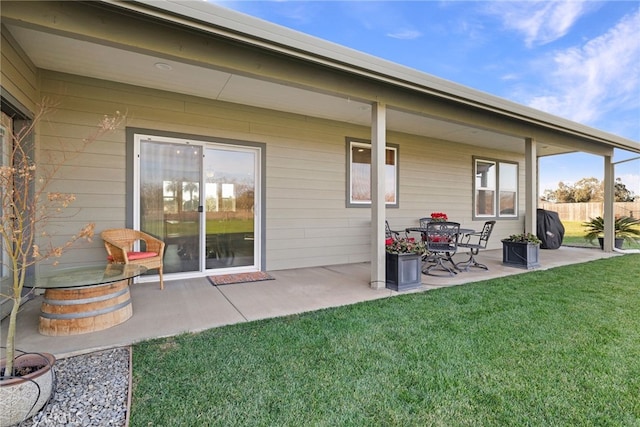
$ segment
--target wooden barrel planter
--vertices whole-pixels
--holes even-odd
[[[55,336],[75,335],[103,330],[124,322],[132,316],[132,307],[128,279],[122,281],[98,285],[74,288],[66,288],[46,289],[39,319],[39,332],[44,335]]]

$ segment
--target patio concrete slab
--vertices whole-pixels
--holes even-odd
[[[196,332],[220,326],[266,318],[283,316],[392,296],[400,294],[387,289],[373,289],[369,286],[370,276],[370,263],[353,264],[275,271],[269,272],[276,280],[214,286],[205,278],[165,281],[165,289],[160,291],[158,283],[141,283],[132,285],[133,317],[121,324],[105,330],[81,335],[54,337],[38,334],[38,319],[43,296],[38,296],[23,305],[19,318],[19,331],[16,341],[17,348],[26,351],[47,351],[61,358],[103,349],[127,345],[151,338],[171,336],[187,332]],[[410,292],[416,292],[480,281],[508,275],[525,273],[527,270],[503,266],[501,250],[483,251],[477,258],[489,266],[489,271],[475,269],[449,277],[422,276],[422,286]],[[619,255],[594,249],[562,247],[556,250],[540,250],[541,269],[605,258]],[[7,319],[2,322],[2,337],[6,336]],[[456,255],[456,261],[464,260],[464,255]]]

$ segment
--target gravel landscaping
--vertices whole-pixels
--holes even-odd
[[[23,422],[19,426],[65,426],[69,427],[90,426],[111,426],[118,427],[125,426],[127,422],[127,411],[129,396],[129,378],[130,348],[118,348],[57,360],[54,366],[57,383],[54,393],[50,402],[42,411],[30,419]]]

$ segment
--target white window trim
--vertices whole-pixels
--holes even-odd
[[[472,218],[480,220],[497,219],[517,219],[519,214],[518,212],[519,200],[519,163],[515,161],[508,161],[492,158],[474,156],[472,163],[473,184],[472,193]],[[516,173],[515,175],[516,181],[513,188],[510,187],[507,191],[515,191],[515,204],[513,213],[505,214],[500,214],[500,195],[501,191],[500,184],[500,173],[501,165],[514,165],[516,168]],[[481,188],[476,187],[477,169],[478,162],[490,163],[494,164],[496,169],[495,174],[495,179],[492,186],[481,187]],[[476,199],[478,190],[490,190],[494,192],[493,203],[493,215],[484,214],[480,214],[476,211],[477,205]]]

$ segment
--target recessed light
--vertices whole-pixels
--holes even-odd
[[[160,62],[156,63],[155,62],[155,67],[158,69],[165,71],[169,71],[172,70],[172,66],[166,63]]]

